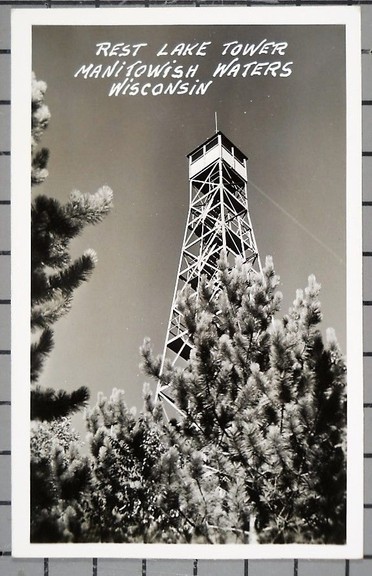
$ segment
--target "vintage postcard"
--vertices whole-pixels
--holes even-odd
[[[362,321],[360,13],[357,7],[215,8],[13,10],[12,23],[12,245],[13,362],[12,366],[13,550],[15,556],[198,558],[353,558],[362,557]]]

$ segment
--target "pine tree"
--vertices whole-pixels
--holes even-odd
[[[204,533],[206,524],[201,498],[201,489],[193,479],[192,468],[197,469],[198,456],[180,449],[176,431],[163,420],[162,409],[151,404],[151,395],[147,394],[144,410],[137,416],[135,410],[127,408],[122,391],[114,390],[111,398],[107,399],[101,395],[97,404],[87,415],[92,461],[92,473],[94,488],[92,494],[90,518],[91,522],[90,538],[97,541],[164,543],[190,542]]]
[[[211,469],[219,481],[222,498],[229,498],[236,511],[230,529],[245,541],[248,531],[261,542],[302,542],[341,543],[345,541],[345,484],[346,368],[334,334],[330,330],[325,344],[319,327],[321,316],[319,293],[320,287],[312,276],[304,293],[299,290],[289,314],[280,320],[273,318],[280,308],[281,294],[276,291],[280,279],[275,274],[271,260],[267,259],[263,273],[258,274],[240,263],[230,271],[225,261],[221,262],[219,297],[213,297],[213,288],[204,280],[199,298],[190,290],[180,299],[179,306],[183,313],[193,347],[189,361],[183,370],[166,363],[161,374],[159,359],[153,359],[147,342],[144,348],[146,370],[164,384],[171,384],[174,397],[184,416],[177,424],[180,434],[191,439],[194,447],[201,455],[205,474]]]
[[[45,361],[54,346],[52,325],[70,310],[74,291],[83,282],[89,278],[95,266],[97,258],[94,250],[88,250],[80,257],[72,261],[69,251],[71,240],[81,233],[86,225],[100,223],[112,208],[112,191],[105,185],[94,194],[82,194],[76,190],[72,192],[67,203],[63,205],[57,200],[43,195],[36,196],[33,200],[31,210],[31,327],[33,335],[31,349],[31,418],[36,419],[53,419],[68,415],[85,405],[89,397],[89,390],[84,385],[70,394],[62,390],[56,391],[51,388],[44,390],[37,383]],[[47,166],[50,151],[40,146],[40,140],[50,121],[50,112],[44,101],[46,86],[45,82],[39,81],[33,75],[32,84],[31,182],[33,186],[44,182],[48,175]]]
[[[90,491],[91,467],[89,456],[82,456],[82,444],[79,436],[73,428],[69,418],[61,418],[50,422],[46,421],[42,422],[38,421],[33,422],[31,428],[31,512],[30,537],[32,542],[61,542],[80,541],[87,531],[85,523],[86,507],[86,501]]]
[[[153,543],[226,542],[226,534],[231,542],[231,516],[227,497],[224,510],[217,479],[213,473],[205,478],[202,455],[195,451],[189,440],[181,437],[175,426],[164,421],[161,406],[155,406],[148,392],[144,410],[137,416],[135,410],[127,408],[122,391],[114,390],[109,400],[100,394],[96,407],[86,412],[90,453],[84,456],[68,419],[33,424],[31,473],[32,497],[32,541],[37,542],[136,542]]]
[[[328,329],[325,343],[320,329],[321,315],[318,284],[312,276],[304,292],[299,290],[288,314],[277,319],[282,295],[276,290],[280,281],[268,259],[261,275],[239,262],[231,269],[221,260],[219,295],[204,278],[198,299],[192,291],[184,293],[179,303],[194,347],[184,369],[166,363],[161,372],[161,357],[154,358],[149,341],[145,341],[142,351],[144,370],[165,384],[171,384],[175,399],[184,416],[177,420],[166,420],[161,403],[155,402],[146,387],[144,408],[138,415],[125,404],[123,392],[115,390],[109,400],[101,395],[96,406],[87,413],[90,452],[89,461],[84,461],[74,448],[74,464],[90,480],[66,493],[63,486],[73,463],[66,449],[53,451],[52,493],[66,498],[43,512],[54,524],[58,513],[63,519],[61,532],[53,531],[55,541],[93,542],[234,543],[308,543],[337,544],[345,542],[345,486],[346,366],[333,332]],[[35,529],[37,535],[47,519],[39,512]]]

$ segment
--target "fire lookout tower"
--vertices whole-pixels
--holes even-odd
[[[232,267],[237,256],[257,270],[261,269],[259,256],[248,208],[247,157],[220,130],[188,154],[189,164],[189,190],[190,196],[187,220],[170,317],[164,346],[163,359],[170,358],[173,364],[181,364],[188,360],[192,346],[182,314],[177,307],[178,294],[190,285],[197,298],[201,278],[204,274],[210,282],[214,283],[218,292],[218,263],[221,253],[225,254]],[[156,395],[178,410],[172,398],[171,385],[164,386],[159,383]]]

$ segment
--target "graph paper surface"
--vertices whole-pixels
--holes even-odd
[[[364,408],[365,426],[364,465],[365,469],[364,510],[365,527],[364,534],[364,559],[359,561],[338,560],[334,561],[294,560],[271,561],[255,560],[216,561],[208,560],[155,560],[63,559],[11,559],[11,472],[10,419],[11,403],[10,380],[11,347],[10,328],[11,306],[10,269],[11,254],[10,239],[10,116],[11,106],[10,73],[11,54],[10,43],[10,12],[12,7],[24,7],[57,9],[61,7],[96,7],[135,6],[140,7],[174,5],[204,6],[223,5],[264,5],[265,2],[241,2],[237,1],[207,2],[202,0],[194,2],[146,0],[142,1],[90,0],[9,1],[0,0],[0,231],[0,443],[0,576],[61,576],[67,574],[75,576],[114,576],[124,574],[128,576],[216,576],[226,574],[233,576],[274,576],[366,576],[372,574],[372,386],[370,381],[372,376],[372,132],[372,1],[360,2],[317,2],[295,1],[277,2],[284,5],[314,5],[357,4],[362,6],[362,65],[363,159],[363,257],[364,353]]]

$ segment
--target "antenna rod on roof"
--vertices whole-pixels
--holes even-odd
[[[217,134],[218,131],[218,127],[217,116],[217,112],[215,112],[215,128]]]

